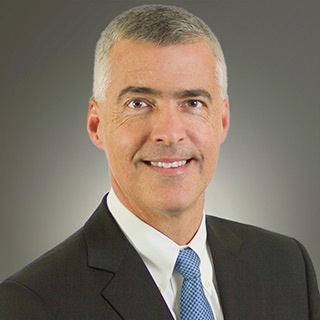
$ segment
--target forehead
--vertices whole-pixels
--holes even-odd
[[[114,45],[109,54],[109,74],[111,82],[111,86],[117,85],[144,86],[158,88],[161,90],[169,87],[173,89],[181,88],[182,89],[189,89],[207,87],[217,87],[216,78],[216,59],[209,45],[205,41],[187,44],[180,44],[164,46],[158,46],[152,43],[125,39],[120,41]]]

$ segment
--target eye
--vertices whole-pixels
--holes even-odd
[[[182,104],[185,105],[187,107],[196,108],[200,108],[204,106],[205,105],[202,101],[198,100],[189,100],[184,103]]]
[[[137,109],[145,107],[147,107],[149,104],[143,100],[139,99],[133,99],[135,100],[130,100],[127,104],[130,108]]]

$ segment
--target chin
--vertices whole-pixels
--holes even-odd
[[[162,201],[158,198],[156,202],[152,207],[156,210],[155,211],[161,214],[169,216],[178,216],[187,212],[200,210],[202,214],[202,202],[196,201],[190,201],[191,199],[189,198],[184,201],[184,199],[178,195],[176,195],[171,199],[167,197]]]

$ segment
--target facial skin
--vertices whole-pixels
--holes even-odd
[[[112,187],[123,204],[138,217],[160,231],[179,244],[185,244],[189,242],[199,227],[202,217],[205,190],[211,179],[216,167],[220,146],[226,136],[229,125],[229,110],[228,99],[222,100],[215,76],[215,58],[209,46],[204,41],[190,44],[163,46],[131,40],[122,40],[114,45],[109,56],[111,82],[106,91],[105,101],[98,103],[91,97],[89,108],[87,126],[90,137],[94,144],[105,151],[108,160]]]

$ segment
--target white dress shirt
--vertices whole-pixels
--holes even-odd
[[[179,250],[183,248],[161,233],[131,213],[120,201],[112,189],[107,197],[107,204],[112,214],[129,241],[139,254],[149,271],[160,291],[175,320],[180,320],[179,309],[179,299],[182,283],[182,276],[173,269],[178,256]],[[213,281],[214,277],[214,271],[212,259],[206,243],[207,236],[205,219],[204,217],[198,231],[188,246],[196,252],[200,259],[200,266],[201,278],[205,294],[213,310],[216,320],[223,320],[223,316],[216,288]]]

